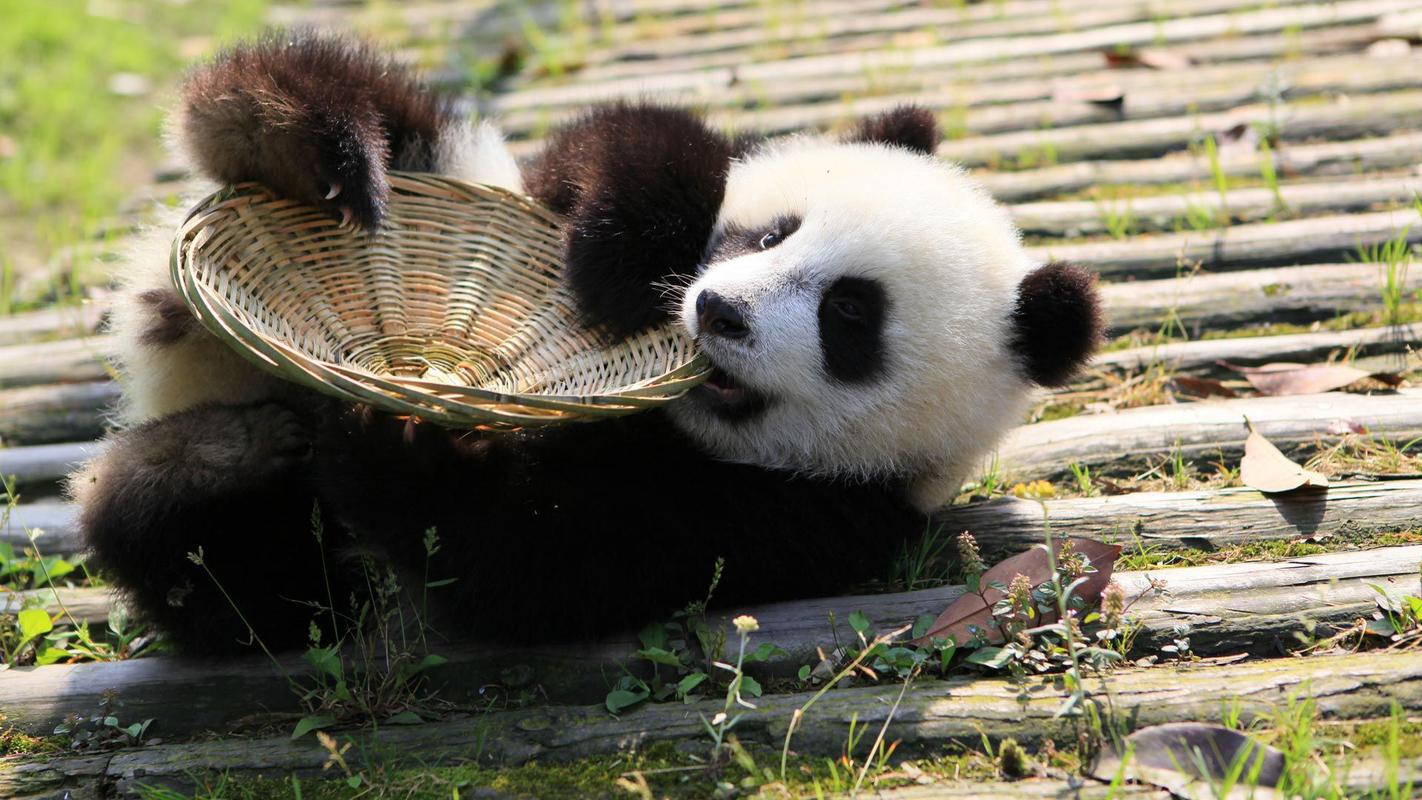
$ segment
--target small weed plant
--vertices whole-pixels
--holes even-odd
[[[286,677],[306,710],[292,731],[292,739],[341,724],[416,724],[439,712],[439,703],[426,688],[427,671],[446,662],[444,658],[429,651],[426,603],[429,589],[451,584],[453,579],[429,580],[429,565],[440,548],[437,532],[433,528],[424,533],[425,577],[416,604],[390,568],[382,568],[367,556],[360,560],[367,591],[363,597],[353,593],[343,610],[332,596],[328,579],[326,603],[312,605],[309,645],[302,657],[310,667],[309,677],[293,677],[277,659],[208,566],[201,548],[187,557],[201,568],[233,607],[252,639]],[[312,531],[325,553],[326,534],[318,508],[312,509]],[[328,617],[336,640],[326,643],[316,618]]]

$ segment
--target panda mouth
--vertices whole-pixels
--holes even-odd
[[[754,416],[765,410],[769,404],[769,398],[764,394],[742,384],[724,370],[717,366],[706,381],[691,391],[688,396],[695,399],[698,403],[717,415],[729,420],[743,420]]]

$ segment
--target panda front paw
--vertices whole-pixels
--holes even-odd
[[[227,183],[258,181],[285,197],[321,208],[340,221],[373,229],[383,220],[389,192],[386,169],[433,170],[438,140],[453,118],[448,103],[425,89],[407,69],[358,42],[332,36],[278,32],[227,51],[189,76],[183,87],[179,124],[182,140],[198,167],[213,179]]]
[[[292,409],[273,403],[246,406],[212,407],[188,421],[183,448],[193,463],[194,472],[212,476],[213,481],[245,482],[285,473],[310,458],[312,451],[312,428]]]

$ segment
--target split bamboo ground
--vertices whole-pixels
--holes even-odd
[[[1018,427],[998,450],[999,482],[1046,478],[1068,483],[1073,466],[1128,490],[1165,463],[1237,465],[1247,419],[1285,451],[1308,454],[1364,427],[1371,440],[1401,447],[1422,435],[1422,389],[1196,401],[1162,391],[1140,407],[1114,409],[1109,388],[1129,376],[1231,378],[1221,363],[1352,361],[1419,379],[1422,315],[1422,221],[1416,192],[1422,189],[1422,0],[1275,1],[1183,0],[1097,4],[1031,0],[928,4],[909,0],[799,0],[795,3],[687,0],[527,4],[522,16],[491,0],[423,0],[402,4],[321,3],[271,9],[272,22],[368,31],[460,95],[467,108],[502,119],[521,155],[589,101],[643,97],[701,105],[728,131],[840,130],[858,116],[913,101],[934,110],[947,136],[938,155],[964,164],[1013,213],[1038,257],[1076,260],[1099,272],[1113,346],[1098,356],[1091,374],[1044,401],[1069,415]],[[1275,496],[1224,484],[1034,501],[1000,496],[943,509],[935,519],[948,534],[971,529],[992,558],[1039,542],[1045,513],[1056,532],[1112,540],[1140,564],[1189,556],[1207,565],[1148,572],[1171,583],[1172,595],[1141,600],[1141,651],[1157,649],[1188,623],[1197,654],[1249,657],[1241,663],[1176,671],[1159,666],[1111,679],[1118,701],[1142,722],[1217,718],[1221,686],[1260,709],[1308,686],[1336,720],[1377,720],[1393,701],[1414,717],[1422,708],[1416,652],[1279,658],[1305,638],[1343,629],[1373,609],[1375,584],[1416,587],[1422,510],[1422,474],[1342,473],[1324,493]],[[43,733],[68,712],[91,710],[102,688],[118,688],[132,717],[152,717],[167,745],[0,767],[0,794],[131,792],[140,780],[185,787],[189,767],[315,775],[326,758],[318,747],[275,740],[174,742],[259,711],[292,711],[296,698],[270,663],[257,658],[214,664],[161,655],[128,661],[20,668],[0,679],[0,709],[21,729]],[[36,528],[47,554],[78,553],[73,509],[59,494],[63,477],[98,447],[117,388],[105,358],[103,270],[71,258],[31,283],[76,282],[89,300],[0,317],[0,474],[16,477],[23,499],[0,532],[0,542],[23,548]],[[615,752],[629,741],[686,743],[705,734],[693,712],[658,704],[611,719],[595,705],[638,644],[631,635],[594,643],[522,649],[453,642],[438,680],[456,703],[517,669],[547,696],[549,705],[355,737],[388,752],[462,758],[475,747],[504,765]],[[1052,687],[1023,708],[1002,680],[967,679],[915,685],[890,732],[908,753],[1011,736],[1025,742],[1051,734]],[[843,621],[855,610],[886,626],[940,610],[964,589],[944,580],[923,591],[813,599],[748,610],[762,622],[757,638],[786,648],[761,675],[783,679],[850,632]],[[881,720],[897,685],[838,691],[806,718],[796,749],[837,757],[852,718]],[[100,625],[117,602],[102,588],[80,586],[22,596],[0,594],[0,617],[28,602]],[[118,236],[134,228],[146,203],[198,185],[179,168],[167,168],[106,226]],[[775,741],[803,696],[764,697],[743,736]],[[1060,782],[938,787],[936,796],[1057,796]],[[1228,564],[1223,554],[1264,551],[1276,559]],[[1136,592],[1146,574],[1126,573],[1119,578]]]

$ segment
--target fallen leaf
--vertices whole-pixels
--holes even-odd
[[[1185,69],[1193,65],[1193,60],[1186,56],[1170,52],[1148,49],[1113,49],[1102,52],[1109,68],[1124,68],[1141,67],[1165,71]]]
[[[1226,386],[1220,380],[1182,375],[1176,375],[1172,380],[1172,385],[1184,394],[1200,397],[1216,396],[1230,398],[1238,397],[1237,393],[1232,389]]]
[[[991,583],[1008,584],[1018,574],[1024,575],[1036,586],[1051,578],[1048,556],[1043,546],[1034,548],[1010,557],[989,568],[980,578],[981,595],[969,592],[959,597],[936,618],[924,635],[914,640],[916,644],[926,643],[935,638],[952,638],[959,646],[964,645],[974,638],[974,631],[980,631],[989,644],[1003,643],[1003,636],[993,623],[992,606],[1005,595],[1002,591],[991,587]],[[1096,570],[1073,593],[1085,601],[1088,607],[1094,605],[1111,577],[1115,561],[1121,551],[1120,546],[1077,537],[1068,537],[1074,550],[1085,555]],[[1059,553],[1063,540],[1057,538],[1053,543],[1054,553]]]
[[[1054,85],[1052,99],[1057,102],[1085,102],[1119,109],[1124,106],[1125,95],[1124,90],[1119,85],[1098,83],[1070,82],[1060,82]]]
[[[1279,796],[1275,789],[1281,780],[1285,764],[1284,753],[1262,744],[1244,734],[1222,726],[1203,723],[1183,722],[1157,725],[1141,729],[1125,738],[1131,756],[1124,760],[1109,743],[1092,766],[1091,774],[1099,780],[1114,782],[1119,774],[1123,779],[1145,782],[1184,798],[1254,798],[1260,800]],[[1214,793],[1233,774],[1238,783],[1222,796]]]
[[[1328,488],[1327,478],[1319,473],[1306,469],[1289,459],[1262,435],[1256,431],[1246,417],[1245,423],[1250,432],[1245,443],[1245,451],[1240,467],[1240,479],[1244,485],[1265,493],[1283,493],[1306,487]]]
[[[1321,393],[1340,389],[1369,377],[1392,387],[1402,383],[1401,376],[1394,373],[1377,372],[1373,373],[1342,364],[1319,364],[1309,365],[1285,362],[1268,364],[1257,367],[1247,367],[1224,362],[1217,362],[1222,366],[1240,373],[1260,392],[1267,395],[1276,396]]]

